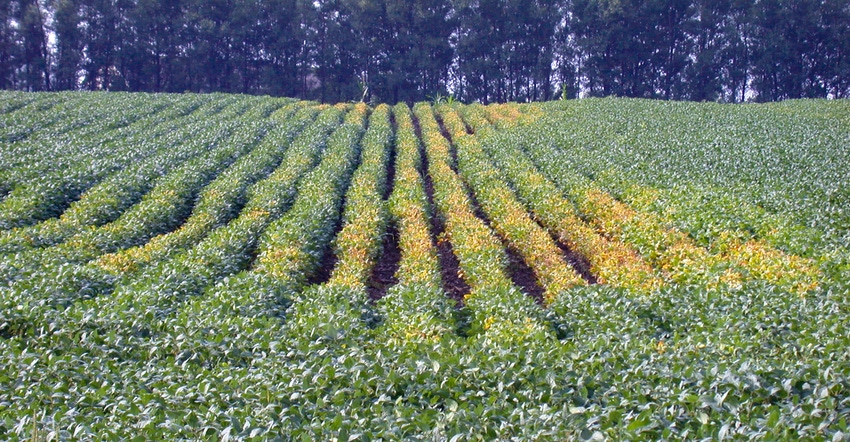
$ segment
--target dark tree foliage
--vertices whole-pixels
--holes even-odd
[[[0,0],[0,86],[4,89],[15,88],[15,65],[20,58],[17,49],[19,42],[12,24],[12,0]]]
[[[295,0],[0,0],[0,88],[24,90],[115,90],[165,92],[226,92],[288,96],[330,102],[358,100],[377,102],[414,102],[451,94],[464,101],[529,101],[607,95],[704,101],[769,101],[793,98],[850,96],[850,3],[846,0]]]
[[[457,5],[460,22],[458,31],[457,54],[458,93],[463,100],[499,101],[514,101],[545,100],[551,98],[553,92],[552,75],[552,64],[554,57],[554,37],[560,20],[558,0],[474,0],[470,1],[459,1]]]

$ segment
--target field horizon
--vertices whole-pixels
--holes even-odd
[[[57,93],[0,92],[0,439],[259,440],[627,440],[755,439],[850,440],[850,107],[850,100],[794,100],[772,103],[702,103],[607,97],[534,103],[462,104],[449,99],[409,104],[320,103],[284,98],[227,94]]]

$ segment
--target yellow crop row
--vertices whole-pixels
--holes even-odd
[[[442,289],[443,285],[438,257],[429,228],[430,223],[429,202],[424,188],[425,184],[419,170],[422,166],[419,142],[416,136],[410,108],[403,103],[395,106],[393,112],[396,124],[395,184],[389,200],[390,214],[397,229],[401,258],[395,275],[398,281],[379,302],[386,318],[385,325],[389,334],[406,342],[416,342],[422,340],[436,340],[452,331],[449,301]]]
[[[257,171],[257,156],[249,156],[244,158],[219,177],[201,193],[199,200],[191,216],[176,230],[154,237],[144,245],[133,247],[102,256],[93,263],[99,267],[114,274],[131,272],[135,273],[152,264],[158,262],[200,240],[214,228],[225,220],[235,201],[248,190],[256,192],[258,188],[270,185],[261,181],[249,189],[247,185],[252,183],[250,177],[257,178],[263,175]],[[266,178],[271,181],[280,181],[292,183],[312,165],[318,155],[319,146],[314,142],[307,141],[316,137],[316,132],[326,132],[339,121],[339,115],[337,111],[325,113],[299,137],[293,139],[305,124],[316,116],[313,110],[305,108],[298,115],[287,127],[281,129],[277,135],[269,137],[264,144],[267,149],[274,151],[286,149],[279,167]],[[269,164],[275,163],[270,157]]]
[[[690,282],[694,279],[705,280],[710,285],[720,284],[735,288],[748,279],[762,280],[802,294],[817,287],[819,271],[809,260],[784,253],[756,240],[742,241],[731,236],[718,237],[719,254],[713,254],[698,245],[684,233],[665,226],[656,215],[649,213],[639,213],[599,189],[590,188],[584,191],[583,197],[579,202],[580,209],[592,217],[599,228],[612,236],[649,245],[646,249],[650,257],[677,282]]]
[[[329,138],[320,164],[299,182],[298,195],[291,209],[281,218],[270,225],[261,239],[260,251],[255,271],[298,287],[305,285],[309,275],[316,271],[330,241],[339,218],[344,191],[355,163],[357,148],[369,110],[364,106],[357,106],[345,115],[344,122]]]
[[[648,263],[641,258],[636,251],[619,241],[606,239],[580,218],[573,203],[563,197],[553,182],[539,172],[523,151],[508,141],[500,139],[493,139],[482,143],[487,152],[498,164],[521,198],[537,220],[569,248],[585,257],[590,265],[590,270],[599,283],[645,291],[653,290],[662,286],[664,282]],[[480,111],[486,111],[489,118],[496,114],[494,106],[489,106],[485,109],[469,105],[465,110],[469,122],[474,125],[487,122],[480,115]]]
[[[585,281],[565,262],[560,251],[546,232],[530,218],[527,212],[508,186],[499,176],[499,172],[493,167],[478,142],[478,138],[466,135],[463,122],[453,109],[441,106],[440,113],[444,123],[451,133],[458,134],[453,140],[458,147],[459,168],[471,186],[483,210],[489,217],[493,227],[506,241],[509,245],[518,251],[534,273],[544,289],[547,301],[552,301],[561,292],[577,285],[584,285]]]
[[[343,227],[335,241],[337,265],[328,284],[352,287],[365,287],[381,250],[382,234],[386,230],[387,216],[383,200],[383,195],[386,184],[387,165],[392,132],[389,116],[389,107],[384,104],[375,109],[369,120],[369,127],[361,142],[361,164],[353,176],[351,186],[347,193]]]
[[[529,340],[539,340],[544,336],[550,336],[552,332],[550,325],[542,318],[542,310],[527,296],[514,287],[507,273],[508,257],[500,240],[485,222],[474,215],[472,202],[459,175],[451,167],[452,160],[449,141],[442,136],[432,108],[428,104],[420,103],[413,109],[419,121],[429,163],[429,174],[433,178],[435,202],[445,222],[445,239],[450,241],[460,264],[461,277],[469,284],[472,292],[465,297],[466,305],[472,313],[471,333],[481,333],[484,344],[499,346]],[[460,135],[460,128],[450,128],[455,134]]]
[[[818,287],[821,274],[814,261],[810,259],[783,252],[771,246],[766,240],[749,238],[749,233],[742,233],[724,230],[711,239],[711,250],[719,254],[746,272],[752,278],[766,281],[776,285],[788,288],[797,293],[802,294]],[[625,200],[639,213],[651,213],[665,223],[674,224],[673,216],[669,216],[671,208],[659,214],[651,211],[651,206],[659,200],[660,191],[634,182],[625,183]]]

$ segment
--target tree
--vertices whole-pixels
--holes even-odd
[[[423,100],[435,95],[447,93],[448,76],[454,53],[451,46],[450,38],[456,27],[449,0],[415,0],[411,1],[389,0],[348,1],[353,33],[358,43],[352,58],[356,65],[355,71],[366,95],[374,99],[396,102],[403,101],[410,102]]]
[[[74,90],[78,88],[78,74],[83,62],[83,52],[84,46],[82,29],[80,29],[81,19],[79,12],[79,6],[75,0],[60,0],[55,3],[54,22],[54,30],[56,34],[56,57],[54,87],[59,90]]]
[[[304,46],[306,35],[301,25],[303,21],[303,16],[297,0],[270,0],[262,4],[261,17],[262,17],[260,33],[267,37],[263,39],[261,51],[264,68],[261,81],[263,85],[261,91],[272,95],[295,96],[305,96],[307,91],[305,86],[307,73]]]
[[[37,0],[19,0],[16,10],[15,19],[18,25],[18,35],[17,42],[20,51],[17,66],[20,71],[19,75],[22,89],[30,91],[50,90],[50,76],[48,59],[47,40],[43,13]]]
[[[17,42],[15,32],[13,25],[12,0],[0,0],[0,88],[7,89],[15,88],[15,73],[14,64],[17,60]]]
[[[555,0],[520,1],[516,0],[475,0],[471,1],[459,1],[456,5],[460,21],[457,45],[457,68],[461,97],[466,100],[497,101],[547,99],[552,96],[552,64],[554,53],[555,33],[560,23],[560,3]]]

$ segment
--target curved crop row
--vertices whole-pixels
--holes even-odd
[[[40,223],[0,232],[0,253],[7,253],[24,250],[29,248],[55,245],[91,226],[99,226],[113,221],[128,208],[135,204],[148,192],[152,189],[160,176],[165,175],[185,161],[207,151],[201,144],[190,142],[190,139],[203,139],[209,136],[210,128],[216,129],[208,120],[209,116],[201,109],[185,117],[168,123],[169,131],[143,140],[132,140],[139,149],[148,149],[155,153],[145,159],[111,175],[84,193],[79,200],[72,203],[64,213],[57,218],[52,218]]]
[[[1,268],[7,281],[25,279],[24,283],[31,284],[35,281],[47,285],[43,290],[56,284],[64,284],[63,279],[52,272],[68,273],[68,267],[92,260],[103,254],[144,243],[150,238],[176,227],[189,214],[196,197],[206,184],[240,157],[250,151],[262,138],[268,128],[268,122],[253,121],[241,125],[235,124],[211,130],[212,138],[195,140],[201,149],[210,148],[207,152],[190,160],[160,179],[152,191],[113,222],[83,231],[59,245],[43,249],[35,249],[22,254],[3,255]],[[233,132],[230,137],[223,136]]]
[[[682,232],[668,228],[660,218],[650,213],[639,213],[615,199],[589,180],[554,160],[555,151],[544,152],[540,145],[524,145],[537,164],[549,174],[576,204],[580,211],[591,219],[598,229],[637,248],[642,255],[668,273],[673,280],[679,283],[697,283],[715,286],[719,284],[735,288],[750,279],[764,280],[801,294],[817,287],[818,270],[801,260],[792,259],[778,251],[765,248],[754,242],[741,243],[733,241],[720,254],[713,254],[697,245],[695,241]]]
[[[709,253],[706,249],[698,247],[692,240],[682,233],[668,228],[656,220],[641,216],[606,193],[585,178],[577,174],[566,165],[556,160],[557,156],[554,151],[545,151],[537,145],[520,145],[543,173],[553,180],[566,195],[576,206],[581,214],[601,232],[612,239],[621,241],[635,248],[645,259],[664,272],[675,282],[681,284],[695,284],[715,286],[719,284],[734,287],[741,283],[742,275],[721,259]]]
[[[357,124],[357,118],[365,119],[368,108],[360,103],[335,138],[336,150],[345,147],[350,165],[328,163],[330,173],[338,176],[337,183],[320,184],[328,193],[325,203],[329,207],[338,207],[341,213],[323,212],[320,231],[312,233],[316,245],[309,247],[296,244],[292,235],[302,225],[305,215],[320,208],[314,207],[300,213],[302,221],[297,225],[290,220],[289,233],[279,229],[274,251],[267,249],[266,259],[282,257],[284,266],[277,267],[277,262],[257,269],[266,272],[279,282],[289,281],[302,291],[293,298],[294,305],[287,312],[286,333],[299,345],[324,347],[331,338],[341,343],[366,336],[367,326],[374,324],[375,317],[370,306],[366,286],[383,244],[382,238],[387,226],[386,208],[383,196],[387,178],[387,165],[392,134],[388,107],[380,107],[374,110],[365,133]],[[328,245],[335,251],[336,262],[327,283],[305,287],[308,282],[300,277],[285,276],[298,272],[305,276],[314,274],[318,269],[319,261],[329,250]],[[331,240],[336,225],[341,222],[342,226],[332,244],[322,245]],[[282,248],[285,237],[292,246]],[[310,188],[309,192],[319,192],[319,188]],[[358,163],[356,170],[349,169]]]
[[[29,136],[40,136],[49,130],[50,126],[59,123],[69,124],[72,118],[83,116],[78,112],[68,113],[76,106],[68,106],[67,102],[86,102],[86,97],[70,100],[71,95],[66,93],[58,93],[56,94],[21,94],[21,100],[10,101],[3,106],[9,110],[2,115],[0,130],[0,141],[11,144],[26,140]],[[5,166],[14,159],[3,158],[0,163]],[[96,97],[87,97],[91,99]]]
[[[63,93],[37,102],[12,114],[9,123],[4,129],[7,133],[1,138],[8,143],[7,147],[14,151],[16,155],[0,159],[4,173],[13,176],[25,175],[32,170],[33,162],[42,159],[49,161],[66,161],[66,158],[43,157],[44,150],[60,147],[55,141],[73,142],[124,127],[138,120],[150,118],[161,112],[170,112],[169,107],[178,106],[189,103],[194,100],[181,100],[176,96],[153,96],[141,97],[125,94],[117,94],[108,98],[98,94],[93,94],[76,97]],[[62,151],[67,154],[74,151]]]
[[[688,186],[679,188],[660,190],[645,186],[619,176],[615,178],[613,169],[599,175],[597,181],[600,185],[612,190],[627,204],[637,212],[649,214],[667,224],[679,226],[700,244],[736,263],[752,277],[782,286],[791,287],[795,292],[803,293],[817,287],[820,273],[815,262],[807,257],[819,254],[826,245],[817,231],[797,224],[738,198]],[[777,247],[788,248],[789,252],[780,251]]]
[[[561,196],[561,192],[553,182],[540,173],[522,149],[517,148],[517,142],[508,135],[498,136],[482,139],[481,146],[489,156],[493,158],[520,198],[538,221],[571,249],[586,257],[590,265],[590,271],[600,283],[642,291],[648,291],[659,288],[664,283],[648,263],[641,258],[635,251],[619,241],[611,241],[600,235],[589,225],[580,218],[573,203]],[[465,106],[464,110],[468,120],[478,132],[487,121],[473,115],[480,110],[475,106]],[[514,124],[521,116],[511,116],[508,123],[495,124]],[[493,106],[487,106],[487,117],[494,117]]]
[[[71,313],[79,322],[101,310],[107,312],[97,320],[104,326],[151,330],[157,333],[166,333],[165,342],[147,338],[141,345],[152,346],[151,352],[165,356],[176,347],[190,346],[199,341],[243,346],[245,342],[233,342],[230,337],[273,332],[279,328],[275,317],[286,305],[283,298],[292,296],[292,289],[287,281],[274,278],[259,270],[260,258],[253,258],[257,252],[267,249],[270,235],[291,233],[297,237],[290,238],[293,248],[319,248],[315,243],[305,241],[314,231],[296,227],[316,220],[316,214],[329,211],[321,192],[340,180],[339,167],[351,167],[353,153],[345,151],[352,130],[361,130],[366,108],[351,114],[346,118],[345,131],[338,127],[343,107],[320,106],[322,113],[316,121],[297,137],[280,166],[272,175],[254,185],[250,192],[250,199],[238,218],[214,232],[195,248],[148,270],[128,286],[120,287],[114,296],[98,298]],[[207,346],[191,349],[203,358],[215,356],[221,346]],[[190,338],[181,343],[167,340],[170,328],[179,329]],[[302,266],[315,266],[321,256],[290,264],[295,266],[293,272],[308,271]],[[255,267],[240,272],[247,264],[250,257]],[[156,275],[166,272],[171,276],[158,281]],[[136,298],[140,293],[144,298],[144,303],[136,304]],[[315,169],[304,175],[319,159],[321,153],[321,160]],[[127,315],[127,310],[139,310],[141,314]],[[188,295],[199,295],[180,305]],[[189,284],[196,279],[202,284]],[[214,328],[203,324],[218,324]]]
[[[171,175],[166,177],[141,203],[120,217],[117,221],[85,232],[58,246],[35,250],[27,254],[4,255],[3,266],[7,287],[1,289],[3,294],[0,309],[8,321],[3,327],[25,333],[44,321],[45,311],[73,304],[78,300],[101,295],[112,291],[118,281],[100,269],[84,264],[104,253],[143,241],[158,230],[166,228],[180,221],[180,212],[190,208],[196,194],[211,177],[251,149],[264,134],[263,124],[254,123],[237,130],[230,145],[213,149],[207,154],[190,161]],[[65,320],[53,318],[54,322],[61,323]],[[167,285],[176,281],[162,280]],[[177,281],[188,281],[188,276]]]
[[[292,297],[302,297],[286,314],[288,319],[285,325],[291,335],[310,340],[314,336],[337,330],[341,333],[347,332],[348,320],[354,320],[348,308],[340,309],[341,317],[331,318],[324,317],[314,312],[332,299],[323,299],[317,303],[305,296],[321,294],[315,291],[304,290],[310,276],[315,273],[325,252],[330,246],[335,228],[340,219],[344,195],[356,162],[359,142],[367,116],[368,109],[364,106],[358,106],[347,114],[343,123],[329,137],[320,163],[299,181],[296,196],[291,208],[279,218],[271,222],[259,237],[258,254],[251,269],[225,279],[182,308],[176,317],[176,323],[192,336],[203,336],[209,340],[227,340],[229,335],[259,335],[284,333],[276,316],[282,315]],[[331,291],[342,306],[348,305],[348,291]],[[211,330],[201,324],[213,322],[221,325]],[[356,321],[360,321],[358,309]],[[203,354],[206,349],[197,349]]]
[[[784,214],[772,213],[729,192],[704,185],[696,185],[687,183],[663,189],[650,187],[628,178],[618,168],[610,167],[596,175],[596,182],[613,195],[639,212],[652,212],[664,221],[686,232],[704,247],[712,247],[715,239],[723,233],[730,234],[741,241],[760,240],[791,254],[812,258],[829,249],[829,245],[817,229],[796,223]]]
[[[72,236],[64,243],[45,248],[28,248],[16,253],[0,255],[0,271],[7,283],[17,278],[17,273],[32,272],[36,275],[41,274],[40,267],[54,268],[69,262],[85,262],[98,256],[121,248],[122,242],[131,247],[136,242],[144,242],[148,234],[153,236],[177,224],[184,216],[178,209],[191,205],[193,195],[204,185],[201,166],[213,167],[215,158],[221,151],[219,144],[228,139],[236,128],[237,123],[211,125],[197,133],[199,137],[182,146],[181,150],[198,152],[199,155],[182,164],[168,174],[158,178],[152,190],[137,203],[112,222],[101,226],[87,228]],[[99,248],[99,242],[105,247]]]
[[[295,162],[292,167],[283,162],[273,174],[251,186],[249,200],[236,219],[215,229],[192,247],[150,267],[137,276],[131,276],[128,280],[109,283],[109,279],[103,275],[87,280],[88,284],[97,286],[98,278],[108,281],[99,285],[101,296],[76,304],[61,315],[64,319],[56,319],[57,323],[72,321],[85,323],[94,321],[104,327],[121,327],[150,330],[156,323],[175,311],[189,297],[199,295],[221,278],[244,269],[252,259],[260,236],[268,225],[288,210],[295,196],[293,188],[301,175],[314,164],[330,131],[339,124],[340,113],[334,109],[323,113],[316,122],[299,135],[288,151],[287,157]],[[99,269],[88,266],[79,270],[90,275]],[[21,300],[24,306],[29,306],[28,301]]]
[[[507,274],[508,258],[500,240],[485,223],[474,215],[472,202],[465,189],[462,180],[452,168],[449,141],[442,135],[430,104],[420,103],[413,108],[418,121],[429,164],[429,172],[434,184],[434,199],[441,216],[445,217],[446,239],[451,242],[463,273],[461,277],[468,283],[472,290],[465,300],[466,307],[473,313],[471,328],[472,333],[484,332],[485,338],[491,338],[496,342],[512,342],[529,338],[534,339],[548,332],[548,328],[542,324],[540,310],[531,299],[514,287]]]
[[[15,153],[6,165],[5,175],[14,179],[23,180],[21,184],[27,184],[26,180],[36,177],[60,177],[68,173],[57,167],[73,168],[84,167],[96,160],[119,153],[126,153],[127,147],[121,140],[138,132],[147,130],[191,112],[202,100],[180,100],[176,97],[163,97],[147,99],[130,96],[121,96],[108,100],[78,103],[75,99],[68,115],[75,125],[67,127],[58,127],[56,131],[46,130],[39,132],[34,136],[9,146]]]
[[[344,193],[356,163],[359,142],[368,110],[359,106],[348,114],[342,126],[334,132],[328,142],[329,148],[320,165],[305,178],[299,188],[299,196],[292,208],[284,217],[272,224],[264,234],[255,271],[279,280],[290,282],[297,287],[305,284],[312,272],[316,270],[339,220]]]
[[[147,132],[149,120],[144,120],[144,116],[155,114],[162,109],[164,103],[146,102],[141,107],[110,101],[99,106],[93,106],[94,112],[108,111],[83,128],[80,132],[54,136],[44,140],[34,139],[11,146],[12,152],[2,156],[14,160],[3,169],[4,180],[11,188],[9,194],[0,204],[0,230],[31,224],[58,215],[71,200],[88,185],[96,183],[99,178],[112,171],[109,167],[116,167],[121,157],[135,154],[143,155],[148,152],[132,152],[130,143],[121,143],[123,139]],[[139,123],[110,128],[110,124],[118,120]]]
[[[396,274],[398,281],[378,303],[384,318],[386,328],[392,334],[406,340],[441,336],[451,329],[449,314],[451,307],[442,289],[443,284],[438,256],[429,230],[431,213],[423,179],[419,172],[422,167],[419,145],[409,107],[403,103],[395,106],[394,113],[396,127],[395,150],[395,183],[388,201],[390,214],[398,230],[401,257]]]
[[[289,210],[296,195],[293,188],[316,163],[329,134],[339,123],[340,114],[336,109],[325,112],[293,141],[280,165],[271,175],[251,186],[248,191],[249,199],[237,218],[209,232],[207,236],[189,249],[150,268],[120,291],[144,293],[161,301],[144,304],[152,308],[163,309],[164,297],[169,297],[174,290],[198,292],[203,290],[220,276],[240,271],[248,264],[259,237],[270,223]],[[201,209],[198,213],[200,221],[192,220],[200,224],[207,213]],[[152,252],[162,243],[158,241],[153,244]],[[216,202],[211,199],[208,204]]]
[[[227,222],[240,211],[248,197],[247,193],[253,184],[271,173],[287,158],[287,167],[298,165],[295,155],[287,155],[286,152],[295,136],[315,115],[315,109],[304,108],[289,121],[273,128],[266,136],[257,148],[240,159],[219,176],[202,191],[190,217],[176,230],[154,237],[144,245],[130,248],[100,257],[94,264],[114,274],[134,273],[173,254],[190,246],[200,240],[214,228]]]
[[[381,237],[387,229],[387,214],[383,198],[384,190],[387,185],[387,169],[393,134],[390,119],[390,110],[388,106],[378,106],[370,116],[368,128],[361,141],[361,155],[360,166],[353,175],[350,187],[345,198],[346,203],[343,218],[343,227],[335,240],[335,252],[337,262],[328,284],[334,286],[338,285],[353,288],[365,288],[372,270],[381,251],[382,242]]]
[[[559,293],[573,287],[587,284],[580,275],[566,263],[561,252],[547,233],[529,217],[528,213],[507,184],[502,179],[498,170],[494,167],[481,147],[478,138],[467,135],[463,122],[454,110],[444,106],[438,110],[458,149],[458,167],[462,176],[469,185],[494,228],[510,246],[519,252],[523,259],[532,269],[545,290],[544,298],[548,304],[558,297]]]
[[[45,146],[39,153],[39,160],[29,165],[27,184],[13,189],[7,198],[0,202],[0,227],[5,229],[33,224],[58,215],[83,193],[109,175],[151,155],[156,150],[139,148],[145,141],[170,132],[170,128],[167,124],[161,127],[161,123],[169,121],[152,118],[89,137],[76,137],[66,140],[55,140],[51,146]]]

